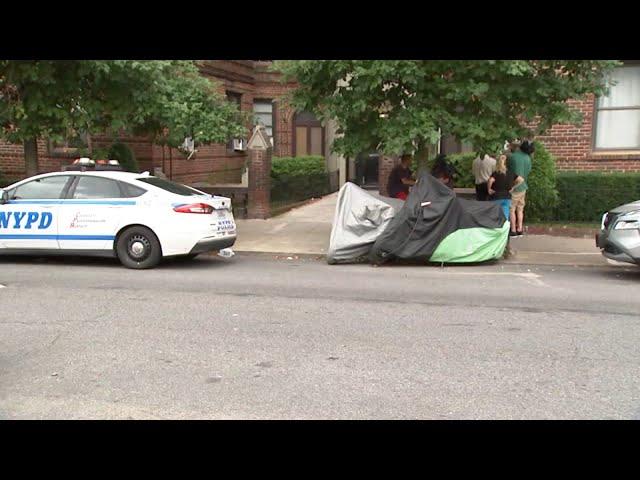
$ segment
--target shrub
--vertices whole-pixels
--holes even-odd
[[[273,157],[271,171],[272,177],[282,175],[299,175],[325,173],[326,171],[326,165],[325,158],[321,156],[303,156],[301,157]]]
[[[139,172],[138,164],[134,154],[130,147],[125,144],[120,142],[115,142],[111,147],[108,153],[108,158],[118,160],[125,171],[134,172]]]
[[[623,173],[585,172],[562,172],[558,174],[557,182],[560,200],[557,208],[556,219],[563,221],[579,221],[598,222],[605,212],[620,205],[634,201],[640,200],[640,173]]]
[[[475,188],[475,181],[472,169],[473,160],[477,157],[477,153],[473,152],[468,153],[464,153],[448,155],[447,158],[451,164],[455,167],[457,174],[454,182],[454,186],[460,188]]]
[[[556,186],[557,177],[556,166],[556,160],[541,143],[536,141],[535,143],[535,151],[532,161],[532,169],[527,181],[528,187],[526,198],[525,216],[527,221],[542,221],[554,219],[555,212],[555,208],[558,203],[558,192]]]
[[[329,193],[330,189],[329,176],[326,170],[326,163],[323,156],[307,156],[305,157],[276,157],[272,158],[271,179],[271,197],[273,201],[299,201]]]

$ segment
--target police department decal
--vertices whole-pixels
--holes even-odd
[[[88,213],[76,212],[68,228],[85,228],[94,223],[105,223],[106,219],[102,218],[98,218],[98,215],[94,213]]]

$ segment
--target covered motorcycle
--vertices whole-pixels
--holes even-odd
[[[402,208],[404,202],[398,199],[376,196],[348,181],[340,190],[335,211],[327,258],[328,264],[367,262],[369,252],[375,241],[398,211]]]
[[[369,253],[370,262],[378,265],[394,258],[407,259],[418,259],[432,262],[453,263],[474,263],[500,258],[507,244],[509,231],[509,223],[505,218],[501,207],[496,203],[462,199],[457,197],[454,191],[426,172],[421,172],[404,205],[387,224],[385,229],[378,236]]]

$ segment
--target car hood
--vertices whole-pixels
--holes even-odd
[[[618,214],[618,215],[640,210],[640,200],[634,202],[619,206],[614,209],[610,210],[610,213]]]

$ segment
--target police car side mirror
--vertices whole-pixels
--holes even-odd
[[[9,202],[9,198],[8,191],[4,190],[5,189],[0,189],[0,204],[5,204]]]

